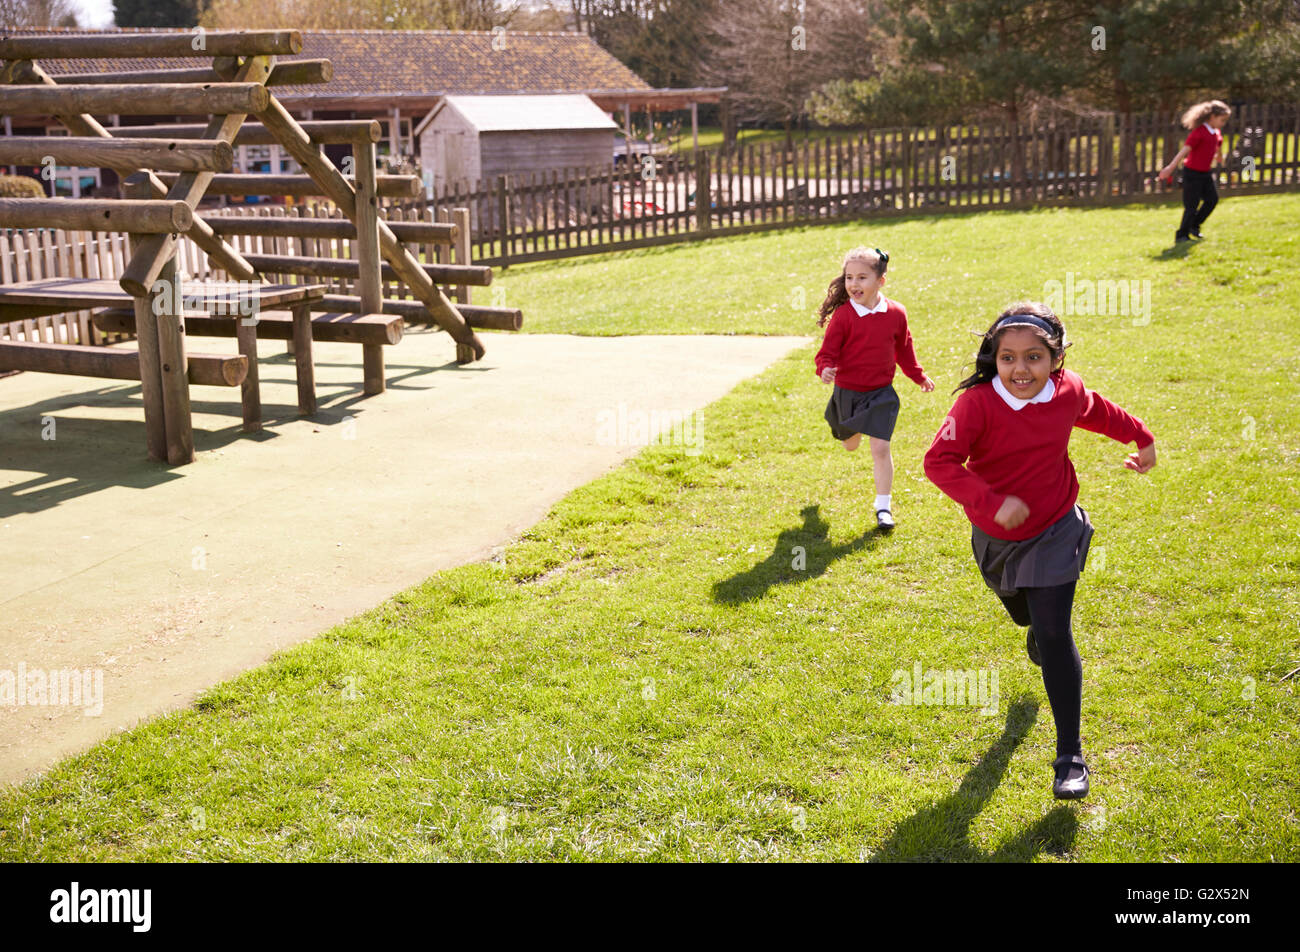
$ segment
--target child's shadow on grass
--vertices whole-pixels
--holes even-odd
[[[1157,254],[1153,254],[1150,256],[1152,260],[1159,261],[1182,259],[1188,257],[1197,242],[1191,241],[1179,242]]]
[[[878,527],[845,544],[832,546],[827,543],[829,525],[819,514],[819,505],[811,505],[802,509],[803,523],[800,527],[783,530],[778,537],[772,553],[762,562],[745,571],[713,584],[714,601],[727,604],[736,604],[760,598],[774,585],[800,582],[819,577],[835,560],[875,544],[882,533]]]
[[[1024,739],[1036,720],[1038,703],[1026,695],[1011,705],[1003,732],[982,758],[965,776],[957,791],[916,813],[899,824],[869,861],[875,862],[922,861],[971,862],[1029,862],[1039,853],[1065,854],[1069,851],[1077,834],[1078,822],[1075,811],[1064,805],[1058,807],[992,852],[984,852],[969,841],[969,827],[998,787],[1014,752]],[[1050,772],[1045,771],[1043,789],[1049,791]]]

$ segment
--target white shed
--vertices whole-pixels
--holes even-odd
[[[612,163],[617,124],[586,95],[541,94],[537,95],[448,95],[415,128],[426,189],[442,191],[452,184],[495,180],[496,176],[575,167],[604,167]]]

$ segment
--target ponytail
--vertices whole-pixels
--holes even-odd
[[[859,246],[846,253],[839,276],[831,282],[828,288],[827,295],[819,309],[818,327],[824,326],[835,310],[849,300],[845,282],[845,270],[849,261],[856,259],[864,260],[881,278],[885,275],[890,255],[880,249]]]

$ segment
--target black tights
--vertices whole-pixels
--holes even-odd
[[[1218,197],[1214,174],[1210,172],[1205,172],[1184,168],[1183,173],[1183,194],[1184,212],[1176,236],[1185,238],[1194,233],[1199,234],[1200,227],[1217,205]]]
[[[1056,756],[1082,754],[1080,732],[1082,673],[1081,659],[1072,637],[1071,616],[1076,580],[1059,586],[1020,588],[1014,597],[999,596],[1016,625],[1031,627],[1039,649],[1044,684],[1052,710],[1057,734]]]

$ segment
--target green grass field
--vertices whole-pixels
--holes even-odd
[[[894,443],[896,532],[875,533],[869,455],[844,453],[820,418],[829,390],[813,377],[811,344],[702,411],[699,447],[654,444],[611,474],[575,491],[496,560],[449,571],[207,693],[193,709],[160,718],[60,764],[42,779],[0,792],[0,860],[781,860],[1294,861],[1300,858],[1300,790],[1294,782],[1300,655],[1300,289],[1300,195],[1226,198],[1206,225],[1206,241],[1170,254],[1176,206],[987,213],[832,226],[514,268],[498,277],[532,332],[816,334],[811,315],[846,248],[863,242],[891,252],[888,293],[907,305],[919,357],[939,388],[927,395],[899,376],[902,410]],[[974,340],[1004,305],[1069,279],[1150,282],[1148,315],[1062,313],[1073,342],[1066,365],[1152,426],[1161,460],[1147,477],[1121,467],[1129,447],[1077,430],[1071,450],[1096,535],[1075,605],[1075,634],[1084,662],[1083,743],[1094,777],[1089,798],[1060,805],[1050,795],[1054,732],[1039,671],[1025,657],[1022,637],[977,575],[962,511],[923,478],[921,456],[943,421]],[[893,678],[919,664],[926,670],[979,670],[998,677],[997,708],[892,704]]]

